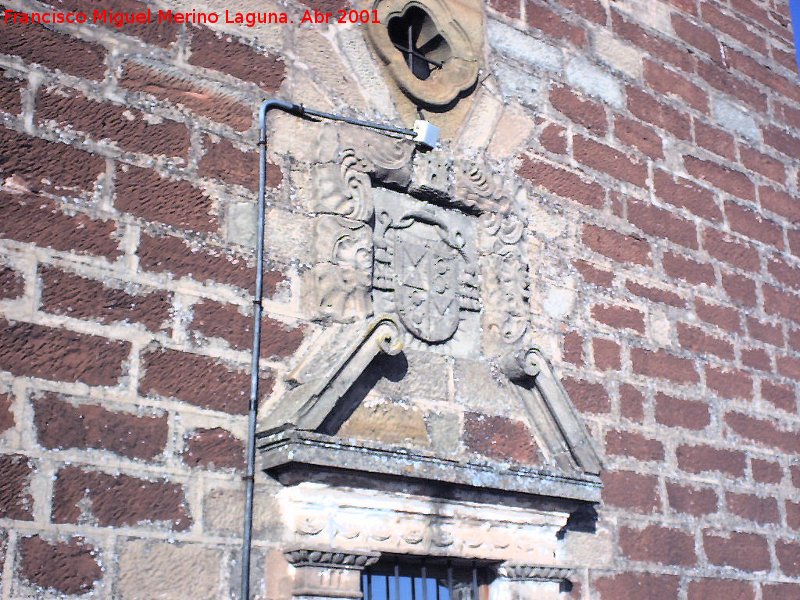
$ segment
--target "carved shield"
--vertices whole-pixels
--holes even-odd
[[[396,297],[398,312],[403,323],[414,335],[429,342],[441,342],[450,338],[455,332],[459,324],[458,279],[459,255],[443,241],[419,238],[408,234],[398,241],[395,251]]]

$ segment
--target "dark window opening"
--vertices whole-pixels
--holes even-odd
[[[365,600],[483,600],[487,599],[488,570],[474,563],[436,558],[418,558],[403,556],[386,556],[362,574],[361,589]]]
[[[392,18],[388,24],[388,31],[390,39],[396,48],[404,55],[409,69],[419,80],[425,80],[429,78],[433,70],[441,68],[451,55],[451,49],[444,37],[438,31],[434,22],[426,11],[419,7],[412,6],[401,16]]]

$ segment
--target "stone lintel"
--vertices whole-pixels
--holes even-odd
[[[549,582],[558,583],[569,580],[573,573],[573,569],[561,567],[505,563],[498,567],[497,574],[501,577],[513,581]]]
[[[371,442],[367,443],[299,430],[287,430],[260,436],[258,441],[264,471],[279,478],[292,470],[300,471],[308,467],[328,472],[345,471],[381,475],[477,489],[481,491],[518,494],[595,503],[600,501],[601,485],[599,477],[587,474],[565,475],[527,467],[489,461],[477,462],[462,462],[418,451]]]

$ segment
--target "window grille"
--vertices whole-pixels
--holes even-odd
[[[486,570],[475,563],[457,562],[446,559],[431,558],[423,559],[396,556],[384,558],[362,573],[361,588],[364,600],[484,600],[486,596],[484,592],[488,580]]]

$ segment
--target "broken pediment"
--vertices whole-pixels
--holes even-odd
[[[450,161],[442,152],[416,153],[411,145],[379,136],[366,136],[340,151],[341,162],[318,166],[314,171],[315,261],[305,276],[305,308],[325,327],[294,360],[294,367],[264,410],[259,441],[266,470],[286,481],[296,481],[297,473],[345,471],[373,477],[398,477],[438,485],[477,488],[487,492],[521,494],[589,502],[598,502],[600,463],[586,429],[548,361],[537,347],[529,324],[528,271],[525,253],[527,223],[506,180],[478,164]]]

